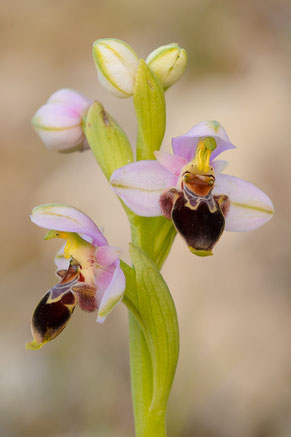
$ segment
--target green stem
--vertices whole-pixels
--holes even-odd
[[[132,394],[135,422],[135,427],[136,437],[166,437],[165,418],[165,413],[158,415],[154,412],[150,410],[153,390],[152,383],[152,365],[146,341],[143,333],[138,323],[130,311],[129,314],[129,335],[130,357],[131,379]]]
[[[127,306],[129,310],[129,339],[130,365],[132,396],[135,424],[135,433],[136,437],[167,437],[166,426],[166,410],[158,411],[151,410],[151,404],[153,392],[153,372],[151,358],[147,343],[141,325],[138,321],[138,315],[134,315],[134,312],[129,301],[125,298],[124,302]],[[134,215],[130,218],[131,226],[132,242],[142,248],[153,260],[160,269],[167,257],[174,240],[176,232],[171,223],[163,217],[153,218],[137,217]],[[155,229],[159,231],[155,239]]]
[[[127,275],[125,296],[123,301],[129,310],[129,340],[132,394],[135,423],[136,437],[166,437],[165,417],[168,394],[162,391],[158,393],[165,399],[161,402],[154,384],[156,368],[153,364],[150,352],[151,344],[142,315],[138,312],[140,308],[137,301],[139,295],[135,281],[135,273],[133,269],[122,263],[123,268]],[[137,150],[138,159],[154,159],[154,151],[159,149],[165,132],[165,103],[163,91],[158,81],[145,63],[141,59],[134,94],[134,102],[137,115],[139,140]],[[133,154],[127,136],[110,115],[106,112],[100,103],[94,102],[89,109],[86,119],[85,135],[96,158],[108,181],[114,170],[133,161]],[[137,216],[123,205],[131,224],[132,242],[146,253],[160,270],[168,254],[176,234],[172,222],[163,217],[154,217],[150,218]],[[171,306],[166,298],[166,304]],[[169,386],[172,383],[171,376]]]

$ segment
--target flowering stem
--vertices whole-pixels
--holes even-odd
[[[175,237],[176,231],[171,221],[163,217],[139,217],[122,204],[130,220],[132,239],[132,244],[130,252],[133,265],[132,268],[121,261],[121,266],[126,277],[126,289],[123,301],[129,310],[129,342],[132,394],[136,437],[167,437],[165,419],[167,404],[178,360],[179,342],[178,324],[175,307],[168,288],[159,271],[167,257]],[[163,90],[159,82],[142,59],[139,64],[134,92],[134,102],[138,124],[138,136],[137,159],[154,159],[154,151],[159,150],[165,129],[165,102]],[[133,157],[130,145],[125,133],[99,102],[94,102],[87,113],[85,131],[88,142],[105,176],[109,179],[115,170],[133,161]]]
[[[146,314],[141,314],[146,306],[142,299],[143,290],[139,288],[135,277],[134,270],[121,263],[127,278],[127,286],[124,301],[129,310],[129,338],[131,381],[136,437],[167,437],[165,416],[168,397],[175,371],[178,354],[178,345],[176,312],[167,288],[162,304],[169,306],[171,316],[174,320],[174,335],[170,349],[167,344],[165,355],[168,355],[170,363],[169,365],[170,373],[168,377],[168,382],[157,386],[157,372],[161,371],[166,373],[167,369],[164,368],[164,364],[160,365],[157,371],[157,366],[153,360],[152,339],[144,322]],[[176,233],[169,221],[159,218],[145,218],[137,217],[136,221],[132,215],[131,220],[132,241],[138,246],[145,250],[158,265],[157,268],[161,267],[167,256]],[[154,347],[154,355],[162,351],[163,346],[162,334],[161,338],[157,339],[160,345]],[[157,235],[156,242],[153,235],[159,230],[160,239]],[[159,293],[159,286],[157,282],[157,289],[153,293]],[[156,318],[152,313],[150,318]],[[167,313],[162,315],[167,319]],[[150,301],[155,298],[152,294]],[[151,312],[155,312],[153,306]]]
[[[129,310],[129,336],[130,358],[131,380],[132,394],[135,422],[135,427],[136,437],[167,437],[166,429],[165,416],[166,410],[156,412],[150,410],[153,390],[152,383],[153,378],[152,373],[152,364],[146,340],[138,323]]]

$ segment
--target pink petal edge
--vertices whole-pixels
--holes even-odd
[[[78,209],[68,205],[56,204],[47,204],[35,207],[32,211],[31,218],[32,222],[39,226],[44,228],[68,232],[75,232],[79,234],[84,234],[92,239],[92,244],[96,246],[104,246],[108,245],[107,240],[93,221],[84,213]]]
[[[274,210],[272,202],[266,194],[254,185],[246,181],[236,177],[224,174],[219,174],[216,179],[213,194],[224,194],[228,196],[231,202],[230,209],[226,217],[225,230],[227,231],[240,232],[253,230],[261,226],[270,220],[273,214]]]

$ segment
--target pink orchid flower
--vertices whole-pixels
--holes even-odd
[[[88,216],[78,209],[69,206],[56,204],[49,204],[36,207],[32,210],[31,220],[39,226],[50,230],[44,239],[57,237],[67,240],[65,247],[57,253],[56,264],[58,269],[57,274],[62,280],[48,291],[37,306],[34,312],[32,322],[32,332],[34,340],[26,346],[30,349],[38,349],[58,335],[64,328],[68,322],[77,304],[82,310],[90,312],[97,311],[97,321],[102,323],[115,306],[121,301],[125,288],[125,277],[120,267],[119,254],[119,249],[109,246],[107,241],[97,226]]]
[[[195,126],[186,134],[173,139],[173,147],[174,155],[161,151],[155,153],[157,160],[147,160],[131,163],[113,172],[110,182],[113,190],[133,212],[138,215],[151,217],[163,215],[172,220],[177,230],[185,240],[190,250],[199,256],[212,255],[212,249],[224,231],[249,231],[261,226],[271,218],[273,213],[273,206],[271,201],[265,193],[250,183],[239,178],[222,173],[228,162],[214,159],[222,152],[235,147],[230,141],[223,127],[216,121],[202,122]]]

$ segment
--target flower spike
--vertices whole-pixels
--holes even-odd
[[[106,239],[92,220],[80,210],[66,205],[50,204],[34,208],[31,217],[32,221],[42,227],[50,229],[44,239],[58,238],[65,239],[66,243],[62,250],[57,252],[56,263],[61,269],[57,273],[61,278],[60,283],[49,290],[41,300],[34,312],[32,320],[32,327],[33,341],[27,345],[28,349],[38,349],[61,333],[68,322],[77,304],[85,311],[97,311],[97,322],[102,323],[114,307],[119,303],[123,296],[125,287],[125,278],[120,266],[119,258],[120,250],[109,246]]]

